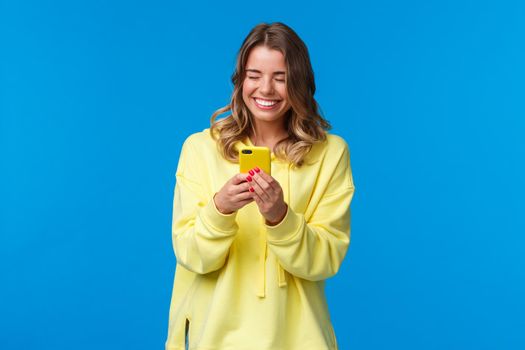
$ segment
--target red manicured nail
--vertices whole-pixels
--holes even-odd
[[[251,182],[252,181],[252,177],[251,176],[247,176],[247,178],[246,178],[248,182]]]
[[[257,167],[255,167],[255,170],[258,174],[260,171],[261,170]]]
[[[253,170],[251,170],[249,171],[250,175],[254,176],[253,175],[255,174]]]
[[[254,188],[252,187],[250,187],[249,190],[250,192],[254,192]]]

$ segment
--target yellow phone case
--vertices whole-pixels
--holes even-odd
[[[269,147],[253,146],[247,146],[239,149],[239,155],[240,173],[248,173],[252,169],[257,166],[258,167],[271,176],[271,153]]]

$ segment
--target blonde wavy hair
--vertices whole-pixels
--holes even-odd
[[[246,74],[245,69],[249,54],[254,47],[262,45],[270,49],[279,50],[284,56],[287,69],[286,76],[286,88],[291,107],[285,114],[288,137],[278,142],[273,150],[277,158],[291,162],[295,166],[299,167],[303,165],[306,156],[315,143],[324,141],[326,137],[326,131],[331,129],[330,123],[319,114],[320,107],[314,97],[316,87],[312,68],[307,47],[295,32],[288,26],[280,22],[275,22],[270,24],[264,23],[259,24],[253,28],[245,39],[237,55],[235,70],[231,78],[234,88],[229,104],[217,110],[212,114],[210,122],[210,132],[217,145],[219,151],[224,158],[238,164],[238,152],[235,148],[235,142],[243,140],[250,135],[250,131],[254,133],[253,116],[244,102],[242,95],[242,87]],[[217,116],[231,110],[231,114],[220,120],[216,120]]]

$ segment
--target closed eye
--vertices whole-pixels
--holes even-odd
[[[255,80],[259,79],[259,77],[250,77],[249,75],[248,79]],[[285,82],[285,80],[281,79],[275,79],[276,81],[281,82]]]

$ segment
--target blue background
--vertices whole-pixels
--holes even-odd
[[[182,142],[188,135],[208,127],[212,112],[228,103],[232,87],[230,79],[238,49],[251,28],[261,22],[283,21],[295,29],[309,47],[318,89],[316,95],[325,116],[349,144],[356,191],[352,206],[352,242],[339,275],[327,281],[328,300],[340,349],[525,349],[525,224],[524,220],[525,48],[525,4],[521,1],[455,1],[277,2],[67,1],[0,1],[0,233],[0,348],[5,349],[162,349],[165,341],[175,261],[171,240],[171,213],[176,167]]]

